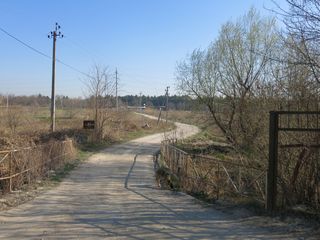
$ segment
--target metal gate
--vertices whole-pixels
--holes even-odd
[[[278,181],[279,173],[278,174],[279,161],[278,157],[279,152],[279,148],[296,149],[316,149],[316,161],[319,161],[319,152],[320,144],[319,146],[320,136],[320,111],[271,111],[269,121],[270,121],[269,132],[269,162],[267,180],[267,210],[270,212],[274,212],[277,207],[277,196],[278,192],[277,188],[279,183]],[[311,135],[313,134],[312,141],[292,143],[290,137],[288,138],[288,143],[283,144],[281,140],[279,142],[279,133],[290,133],[291,137],[300,133]],[[319,176],[314,180],[319,181],[319,190],[320,188],[320,183]],[[318,171],[320,175],[320,169],[314,169]],[[292,170],[295,171],[297,167]]]

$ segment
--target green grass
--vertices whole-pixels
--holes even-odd
[[[88,154],[95,152],[97,152],[106,148],[112,145],[109,142],[103,141],[98,143],[94,142],[91,142],[85,143],[79,146],[80,152],[83,154],[87,153]]]
[[[49,180],[50,181],[57,183],[60,183],[65,177],[69,175],[72,170],[73,170],[86,160],[90,156],[95,152],[80,150],[80,148],[77,152],[77,157],[64,165],[63,167],[55,171],[55,174],[50,177]]]
[[[65,177],[69,175],[72,170],[73,170],[78,166],[89,158],[94,153],[93,151],[89,151],[82,149],[78,149],[77,151],[77,155],[74,159],[67,163],[61,168],[56,171],[54,175],[49,178],[49,182],[50,181],[57,183],[60,183]]]
[[[80,164],[80,161],[78,160],[74,160],[74,161],[70,163],[66,163],[63,168],[60,169],[56,171],[54,175],[50,177],[50,180],[54,182],[60,182],[73,170]]]

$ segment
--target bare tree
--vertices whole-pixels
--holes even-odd
[[[313,0],[287,0],[292,9],[285,14],[285,21],[288,31],[282,35],[275,29],[275,20],[271,18],[262,18],[253,9],[246,15],[235,22],[229,22],[223,25],[217,40],[204,50],[196,50],[177,66],[177,85],[178,89],[206,105],[211,117],[226,137],[239,151],[244,158],[241,160],[258,167],[266,168],[268,156],[268,114],[270,110],[319,110],[320,36],[320,2]],[[319,145],[319,133],[286,133],[282,132],[279,136],[279,145],[291,147],[279,149],[278,182],[280,186],[278,193],[288,204],[305,203],[319,210],[319,151],[311,145]],[[318,117],[304,119],[286,116],[279,119],[280,125],[299,126],[304,123],[308,126],[318,126]],[[293,149],[296,144],[305,147]]]
[[[10,129],[12,134],[14,134],[16,133],[17,129],[21,123],[21,109],[13,109],[11,108],[6,111],[6,120],[7,124]]]
[[[253,142],[259,133],[259,126],[254,127],[253,122],[248,117],[248,111],[252,111],[251,107],[255,104],[252,99],[257,93],[257,89],[260,83],[264,82],[269,74],[269,70],[268,66],[274,47],[278,40],[275,30],[275,20],[272,18],[261,18],[255,9],[251,9],[246,15],[234,22],[228,22],[222,26],[218,39],[214,42],[205,50],[196,50],[184,61],[179,64],[177,68],[177,86],[181,91],[197,98],[206,105],[214,121],[229,141],[235,145],[243,145],[248,141]]]
[[[320,66],[319,62],[320,58],[320,50],[319,46],[320,42],[320,2],[317,0],[286,0],[289,7],[288,11],[283,9],[274,1],[278,8],[277,14],[281,16],[286,27],[286,33],[285,42],[288,48],[296,49],[294,50],[300,54],[295,54],[291,56],[291,64],[300,65],[305,65],[309,67],[312,74],[314,78],[313,80],[320,83]]]
[[[96,141],[100,141],[103,139],[105,126],[108,118],[108,113],[112,104],[112,96],[114,92],[114,83],[112,79],[108,73],[108,68],[103,66],[93,65],[92,69],[86,82],[87,89],[89,97],[90,98],[94,113],[94,119],[96,124],[95,129],[95,137]]]

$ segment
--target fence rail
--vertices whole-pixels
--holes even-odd
[[[216,199],[235,196],[236,195],[253,198],[264,204],[266,201],[266,180],[267,170],[252,166],[246,165],[239,160],[239,162],[233,162],[216,158],[211,156],[195,155],[189,154],[178,148],[168,141],[164,141],[161,145],[160,153],[166,165],[179,179],[180,186],[184,191],[189,192],[206,194],[208,197]]]
[[[41,179],[45,176],[47,176],[50,171],[60,168],[75,156],[75,149],[72,140],[67,140],[65,141],[56,141],[45,144],[32,147],[17,149],[2,151],[0,151],[0,192],[5,193],[20,189],[24,184],[28,184],[34,181]]]

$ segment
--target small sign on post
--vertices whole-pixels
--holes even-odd
[[[84,120],[83,123],[83,128],[86,129],[94,129],[95,127],[95,121],[93,120]]]

